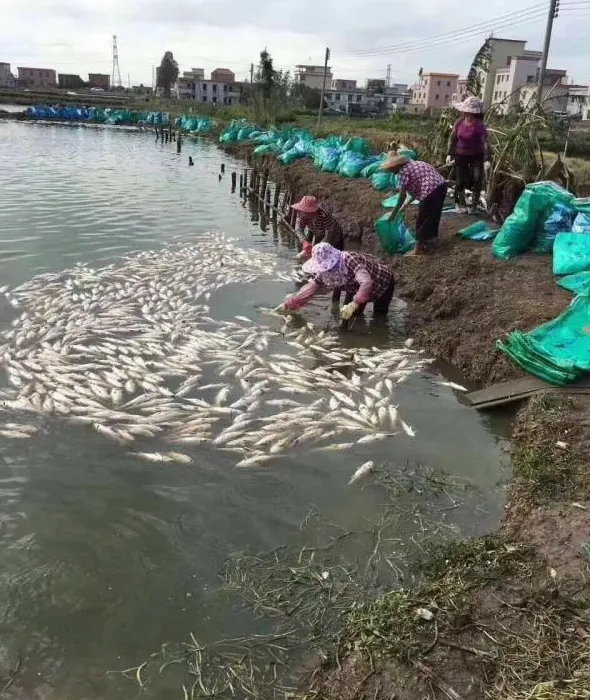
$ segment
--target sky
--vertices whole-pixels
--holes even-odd
[[[461,0],[337,0],[184,0],[1,0],[0,41],[0,61],[11,63],[15,74],[17,66],[54,68],[61,73],[76,73],[86,80],[88,72],[112,73],[112,36],[117,35],[120,71],[123,83],[152,85],[152,67],[159,64],[164,51],[172,50],[182,72],[196,66],[208,72],[220,66],[232,69],[239,81],[247,77],[251,62],[257,62],[260,51],[266,47],[278,69],[293,70],[296,64],[323,64],[325,47],[331,48],[330,65],[335,78],[355,79],[362,85],[367,78],[385,78],[388,64],[391,68],[391,83],[413,83],[419,70],[466,74],[474,55],[487,35],[528,41],[527,48],[542,50],[549,1],[527,0],[491,0],[477,4],[477,13],[472,12],[472,3]],[[590,53],[587,28],[590,24],[590,0],[560,0],[559,17],[555,20],[548,67],[567,69],[570,80],[587,85],[590,78]]]

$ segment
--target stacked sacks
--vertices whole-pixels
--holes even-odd
[[[550,251],[553,241],[558,233],[555,226],[565,226],[569,231],[573,219],[574,205],[574,196],[562,187],[550,181],[532,183],[526,186],[512,213],[505,221],[492,246],[494,256],[501,259],[508,259],[534,246],[538,252]]]

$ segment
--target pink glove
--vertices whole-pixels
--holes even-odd
[[[306,257],[311,257],[312,251],[312,243],[308,241],[304,241],[303,244],[302,252],[304,253]]]
[[[287,297],[283,302],[282,306],[283,306],[285,310],[289,311],[297,309],[299,305],[294,297]]]

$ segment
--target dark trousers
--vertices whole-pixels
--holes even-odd
[[[390,284],[381,296],[373,301],[373,309],[375,314],[387,314],[393,297],[395,285],[395,281],[392,274],[392,279]],[[353,301],[354,293],[347,292],[345,298],[345,303],[347,304]],[[366,304],[362,304],[357,311],[357,315],[363,313]]]
[[[466,206],[465,193],[466,188],[472,189],[472,206],[478,206],[483,182],[484,164],[484,159],[483,155],[463,155],[457,154],[455,157],[456,177],[455,196],[455,202],[462,207]]]
[[[438,236],[439,227],[443,208],[447,192],[448,186],[446,182],[435,189],[430,195],[420,202],[418,209],[418,214],[416,226],[416,238],[418,243],[423,244]]]

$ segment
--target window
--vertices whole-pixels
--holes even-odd
[[[441,81],[439,81],[441,80],[437,81],[437,86],[440,87],[441,85]]]
[[[352,102],[353,100],[353,96],[354,95],[350,94],[348,96],[348,102]]]
[[[435,96],[435,100],[438,101],[439,99],[439,94],[436,94]]]
[[[340,93],[336,93],[334,97],[335,101],[339,102],[341,98],[341,97]]]
[[[212,102],[215,103],[217,103],[217,97],[215,96],[212,97]]]
[[[450,87],[451,86],[451,82],[449,81],[447,81],[447,87]]]
[[[228,85],[226,84],[224,84],[223,87],[223,92],[226,93],[227,93],[228,89]]]
[[[356,98],[357,103],[360,103],[362,100],[362,95],[357,95]]]
[[[510,66],[512,57],[508,55],[506,65],[509,66]]]
[[[527,80],[526,78],[527,84],[531,84],[534,83],[535,77],[534,75],[527,75]]]
[[[218,90],[216,89],[218,88],[217,84],[214,83],[212,87],[212,90],[214,94],[216,94]]]
[[[207,95],[203,95],[202,100],[202,102],[207,102]]]
[[[203,83],[203,87],[202,85],[203,92],[207,92],[207,83]]]
[[[226,104],[227,104],[227,99],[225,96],[223,99],[223,103]]]

